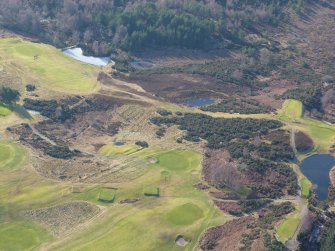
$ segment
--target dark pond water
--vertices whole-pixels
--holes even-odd
[[[324,154],[318,154],[307,158],[301,163],[300,168],[303,173],[312,183],[319,200],[326,200],[328,195],[328,188],[330,184],[329,172],[335,164],[335,158],[330,155]]]
[[[215,103],[215,100],[210,98],[202,98],[200,99],[192,99],[184,102],[183,104],[187,106],[194,107],[198,107],[207,106]]]

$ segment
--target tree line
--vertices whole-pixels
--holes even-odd
[[[135,51],[148,48],[165,46],[196,49],[205,49],[225,46],[228,40],[236,42],[245,43],[245,37],[249,30],[256,24],[264,23],[275,24],[286,18],[289,9],[300,10],[307,0],[285,0],[281,1],[269,0],[262,1],[240,0],[161,0],[157,1],[147,0],[142,1],[130,0],[52,0],[48,1],[38,0],[27,1],[23,0],[10,0],[0,3],[0,13],[4,27],[18,31],[32,34],[57,46],[80,45],[86,50],[97,55],[106,55],[118,48],[128,51]]]

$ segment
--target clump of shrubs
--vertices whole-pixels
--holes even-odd
[[[20,97],[20,93],[16,90],[7,87],[3,87],[1,88],[0,89],[0,102],[5,104],[7,105],[11,105],[19,101]]]
[[[180,144],[183,143],[183,138],[179,138],[175,141]]]
[[[172,115],[172,112],[168,111],[164,109],[159,109],[158,111],[157,109],[157,113],[162,116],[167,116]]]
[[[145,141],[137,141],[135,144],[143,148],[148,148],[149,146],[149,144]]]
[[[47,154],[52,157],[60,159],[70,159],[76,156],[81,152],[77,151],[74,151],[70,150],[68,146],[51,146],[50,148],[46,148],[45,150],[46,154]]]
[[[166,131],[166,129],[162,127],[163,128],[159,128],[156,132],[157,137],[161,138],[162,137],[165,135]]]
[[[29,92],[32,92],[36,90],[36,86],[31,84],[27,84],[26,86],[26,90]]]

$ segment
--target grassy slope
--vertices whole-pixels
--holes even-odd
[[[0,117],[4,117],[9,115],[11,114],[11,110],[6,106],[0,103]]]
[[[22,84],[32,83],[40,87],[63,92],[76,94],[83,93],[91,93],[97,86],[97,81],[96,79],[97,71],[95,67],[76,61],[66,56],[59,50],[49,45],[34,43],[28,41],[24,41],[20,39],[0,39],[0,56],[2,60],[1,64],[6,67],[10,67],[11,71],[22,78],[24,83]],[[33,58],[38,55],[37,59]]]
[[[37,225],[33,223],[25,221],[16,221],[14,222],[8,222],[0,223],[0,250],[31,250],[37,247],[42,243],[50,239],[50,236],[41,228]],[[17,237],[20,236],[20,238]]]
[[[286,100],[284,104],[282,109],[278,112],[277,118],[286,123],[289,129],[298,130],[302,131],[308,134],[313,140],[316,147],[314,151],[324,153],[328,153],[335,140],[335,127],[308,117],[304,117],[303,110],[303,106],[301,102],[296,100]],[[296,206],[296,211],[287,216],[285,220],[278,226],[277,231],[277,236],[280,241],[284,242],[291,238],[294,234],[300,222],[300,208]],[[308,198],[309,195],[312,188],[311,182],[303,175],[298,166],[295,166],[301,187],[301,196],[304,198]],[[303,160],[308,155],[298,155],[299,160]]]
[[[309,196],[311,192],[312,188],[312,184],[303,174],[298,166],[295,167],[298,174],[298,178],[300,183],[301,189],[301,195],[302,197],[307,199]]]
[[[282,109],[278,112],[277,118],[281,120],[287,124],[291,128],[302,131],[308,134],[313,140],[315,144],[318,151],[321,152],[328,153],[330,148],[333,144],[335,139],[335,126],[329,125],[320,121],[310,118],[303,116],[303,107],[301,102],[296,100],[287,100],[284,104]]]
[[[21,168],[21,164],[24,159],[24,150],[20,147],[18,145],[6,142],[0,142],[0,171],[7,170],[11,171],[14,170]]]
[[[291,238],[294,234],[299,225],[300,221],[300,208],[297,204],[296,206],[296,210],[287,216],[279,226],[278,225],[277,232],[277,236],[278,240],[284,243]]]
[[[286,123],[289,129],[298,130],[302,131],[306,133],[313,139],[315,146],[314,152],[328,153],[335,140],[335,126],[329,125],[320,121],[310,118],[303,116],[303,106],[301,102],[296,100],[287,100],[284,104],[282,109],[281,109],[276,117]],[[301,190],[303,198],[308,198],[312,185],[310,181],[302,174],[297,166],[297,170],[302,191]],[[303,154],[296,157],[301,161],[309,155]]]
[[[115,250],[191,250],[196,244],[201,233],[210,225],[214,225],[223,222],[225,218],[212,205],[204,191],[197,190],[192,186],[199,181],[201,164],[201,155],[195,152],[182,150],[176,150],[168,151],[160,149],[145,149],[131,155],[132,158],[136,157],[145,159],[149,157],[155,158],[158,162],[150,164],[148,172],[139,178],[127,184],[120,185],[115,200],[119,201],[128,198],[141,198],[139,202],[134,205],[121,204],[115,203],[110,207],[106,216],[90,229],[85,230],[64,243],[58,244],[56,250],[110,250],[110,246]],[[143,193],[143,187],[160,187],[161,197],[145,197]],[[192,242],[185,248],[181,248],[175,245],[174,240],[179,233],[184,235]]]
[[[66,184],[53,183],[42,179],[33,171],[26,167],[30,160],[26,150],[18,145],[1,140],[0,145],[0,234],[0,250],[11,250],[15,251],[28,250],[32,250],[44,242],[50,240],[50,235],[40,226],[32,222],[16,218],[16,214],[23,210],[42,207],[55,203],[59,203],[65,200],[63,196],[68,190]]]

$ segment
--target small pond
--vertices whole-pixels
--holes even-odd
[[[105,66],[109,63],[110,59],[109,57],[102,57],[84,56],[81,48],[70,48],[63,50],[63,53],[68,56],[74,59],[79,61],[97,66]]]
[[[215,103],[215,100],[210,98],[201,98],[197,99],[193,99],[183,102],[184,105],[191,107],[201,107],[211,105]]]
[[[300,168],[303,174],[312,182],[314,190],[317,195],[319,200],[326,200],[328,195],[328,188],[330,184],[329,172],[335,164],[335,158],[330,155],[326,154],[318,154],[307,158],[301,163]]]

